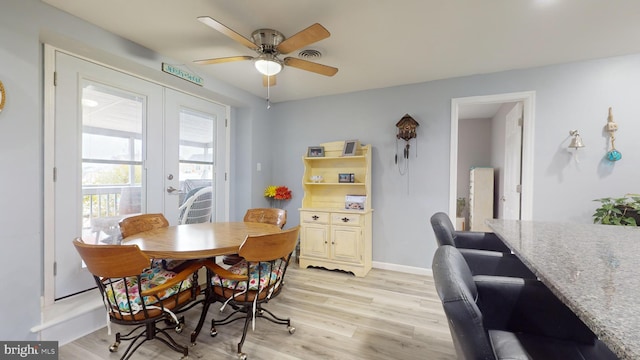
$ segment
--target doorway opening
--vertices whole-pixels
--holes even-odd
[[[471,166],[494,168],[495,183],[491,185],[495,190],[493,198],[493,213],[495,218],[515,218],[529,221],[532,217],[533,199],[533,150],[535,107],[535,91],[459,98],[452,99],[451,118],[450,181],[449,204],[449,213],[453,223],[469,231],[468,215],[470,179],[469,174]],[[459,168],[470,158],[464,149],[469,140],[464,138],[464,131],[476,134],[486,134],[471,137],[472,141],[484,144],[488,158],[487,163],[471,164],[464,169]],[[460,205],[459,197],[466,200],[466,223],[456,219]],[[508,127],[515,121],[522,126],[517,130]],[[514,130],[519,134],[518,141],[514,141]],[[504,120],[494,120],[495,115]],[[469,131],[467,125],[476,130]],[[513,120],[514,114],[518,114],[517,119]],[[517,154],[516,147],[521,150]],[[509,188],[504,188],[505,182]],[[479,133],[477,129],[483,129]]]

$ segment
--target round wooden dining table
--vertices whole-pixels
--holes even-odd
[[[122,240],[122,245],[136,245],[147,255],[152,258],[161,258],[180,259],[184,260],[209,258],[217,256],[237,253],[240,245],[248,235],[259,235],[276,233],[281,231],[279,226],[269,224],[248,222],[216,222],[212,223],[187,224],[160,228],[138,233]]]

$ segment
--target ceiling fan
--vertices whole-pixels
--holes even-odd
[[[201,16],[196,18],[201,22],[245,46],[255,51],[259,55],[255,57],[249,56],[237,56],[197,60],[193,62],[200,64],[211,64],[247,60],[254,60],[255,67],[263,76],[263,86],[275,86],[275,75],[279,73],[285,65],[327,76],[332,76],[339,72],[337,68],[293,57],[285,57],[282,61],[277,56],[281,54],[286,54],[321,40],[329,37],[330,33],[321,25],[317,23],[312,25],[290,37],[285,39],[284,35],[278,31],[270,29],[260,29],[252,32],[252,40],[248,39],[219,22],[208,16]]]

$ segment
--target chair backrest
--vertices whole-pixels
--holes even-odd
[[[186,224],[210,222],[212,217],[213,207],[213,191],[211,186],[191,190],[188,194],[183,204],[179,208],[180,211],[179,224]]]
[[[294,250],[297,243],[300,227],[298,226],[277,233],[262,235],[248,235],[240,247],[238,253],[246,260],[250,262],[268,261],[280,259],[286,259]]]
[[[94,276],[102,278],[119,278],[140,275],[149,264],[150,260],[139,248],[137,245],[97,245],[84,243],[81,238],[76,238],[73,242],[76,249],[87,266],[88,269]]]
[[[120,230],[123,238],[145,231],[169,226],[168,220],[160,213],[153,214],[144,214],[123,218],[119,223]]]
[[[434,256],[432,267],[435,286],[442,303],[449,325],[456,351],[459,359],[468,360],[494,360],[495,356],[486,330],[483,324],[483,316],[476,304],[478,293],[472,274],[465,260],[459,250],[452,246],[444,245],[438,247]]]
[[[276,225],[280,227],[281,229],[285,226],[287,218],[287,214],[286,210],[277,208],[253,208],[247,210],[244,217],[244,222],[251,222],[266,223]]]
[[[451,221],[449,217],[446,213],[442,212],[436,212],[430,219],[433,230],[437,241],[439,246],[446,245],[450,245],[455,247],[454,236],[455,230]]]

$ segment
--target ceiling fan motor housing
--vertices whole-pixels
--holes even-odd
[[[276,48],[284,39],[283,34],[275,30],[271,29],[260,29],[252,32],[252,39],[255,44],[260,47],[259,52],[276,54],[277,50]]]

